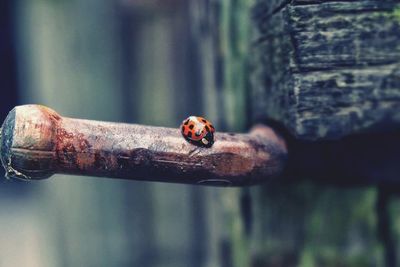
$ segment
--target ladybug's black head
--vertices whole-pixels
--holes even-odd
[[[208,148],[212,146],[214,142],[214,136],[212,132],[208,132],[202,139],[201,141],[204,146]]]

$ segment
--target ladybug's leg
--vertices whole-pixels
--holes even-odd
[[[190,157],[193,156],[197,155],[200,151],[199,147],[195,147],[195,148],[188,153],[188,154]]]

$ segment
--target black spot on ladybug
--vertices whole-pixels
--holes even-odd
[[[202,119],[202,122],[204,123],[208,122],[204,119]]]
[[[188,128],[192,130],[194,127],[193,123],[192,125],[188,126],[190,127]]]
[[[187,119],[184,123],[184,125],[187,125],[189,123],[189,119]]]
[[[215,129],[213,125],[211,123],[210,126],[212,129]]]
[[[190,138],[192,137],[192,132],[188,132],[187,136]]]
[[[210,131],[209,127],[206,125],[205,127],[206,131]]]

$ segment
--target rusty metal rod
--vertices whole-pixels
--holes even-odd
[[[286,143],[269,127],[260,125],[253,128],[249,134],[216,133],[214,145],[210,148],[197,147],[187,142],[182,136],[178,128],[168,128],[85,120],[62,117],[49,108],[38,105],[16,106],[5,119],[1,132],[1,162],[6,171],[6,177],[27,180],[34,180],[47,178],[57,173],[141,180],[195,184],[230,186],[243,186],[259,183],[278,175],[282,171],[287,155]]]

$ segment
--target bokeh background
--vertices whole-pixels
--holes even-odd
[[[272,266],[384,266],[385,259],[393,259],[400,250],[397,239],[390,239],[389,230],[400,236],[400,219],[397,199],[372,186],[351,187],[305,181],[296,183],[273,181],[263,186],[241,189],[216,188],[60,175],[56,175],[50,179],[29,183],[1,180],[0,188],[0,266],[54,267],[59,266],[221,267]],[[31,103],[47,105],[65,116],[90,119],[176,127],[190,114],[202,115],[213,121],[218,130],[247,131],[251,103],[248,76],[251,67],[247,56],[251,46],[252,29],[250,11],[254,1],[248,0],[214,1],[190,0],[2,0],[0,4],[0,117],[4,118],[14,105]]]
[[[168,1],[108,0],[60,0],[18,1],[1,1],[1,74],[1,119],[14,105],[32,103],[42,104],[53,108],[64,116],[101,120],[176,127],[190,114],[204,115],[217,123],[219,108],[216,101],[213,76],[201,72],[200,47],[206,45],[197,41],[200,29],[206,36],[209,25],[195,25],[189,22],[189,17],[194,15],[205,17],[204,7],[195,1],[172,0]],[[220,193],[225,190],[191,186],[56,175],[49,180],[27,184],[14,181],[2,181],[0,189],[0,266],[164,266],[220,266],[220,234],[228,235],[230,229],[216,229],[225,225],[211,222],[223,220],[216,207],[222,204]],[[212,73],[213,63],[203,70]]]
[[[198,63],[192,48],[191,26],[188,22],[189,6],[185,1],[112,1],[105,0],[73,1],[41,1],[2,1],[1,8],[1,106],[3,119],[11,107],[17,104],[38,103],[52,107],[65,116],[111,121],[129,122],[177,127],[187,114],[203,114],[203,93],[198,82]],[[213,190],[188,186],[57,175],[47,181],[26,184],[6,181],[1,184],[0,203],[0,266],[206,266],[208,255],[216,249],[209,247],[211,229],[207,229],[205,222],[205,212],[207,204],[205,194],[214,194]]]

